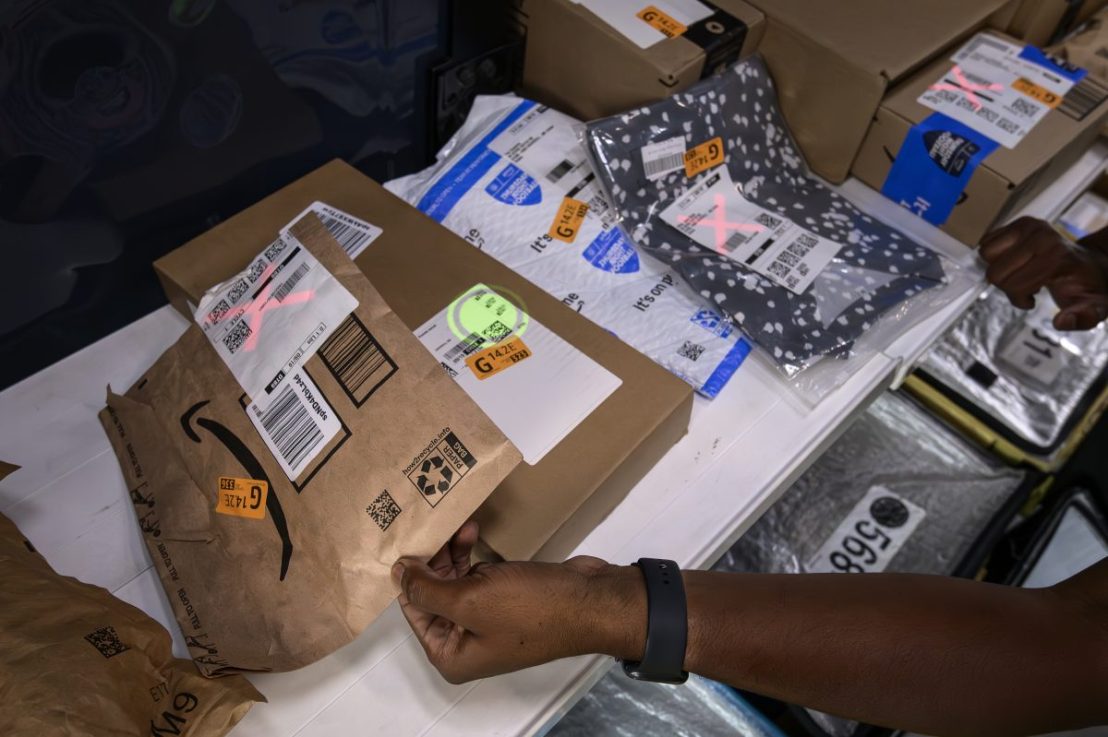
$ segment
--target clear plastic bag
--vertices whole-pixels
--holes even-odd
[[[817,399],[846,380],[857,367],[921,318],[946,303],[959,291],[947,288],[951,281],[969,279],[958,265],[864,212],[810,174],[777,107],[774,86],[760,57],[754,56],[661,102],[588,124],[585,136],[588,152],[627,233],[642,249],[675,268],[696,291],[731,316],[807,398]]]
[[[749,354],[750,345],[727,319],[691,289],[672,268],[639,252],[614,221],[614,214],[590,167],[578,133],[581,123],[561,113],[516,96],[478,96],[463,127],[440,151],[437,162],[425,170],[386,183],[388,189],[693,386],[702,396],[715,397]],[[586,205],[584,213],[562,237],[553,231],[568,202]]]

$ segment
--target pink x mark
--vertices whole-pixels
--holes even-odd
[[[968,101],[973,107],[975,111],[979,110],[983,105],[976,93],[982,91],[1002,91],[1004,86],[998,83],[979,84],[972,82],[966,78],[960,66],[956,65],[951,70],[957,84],[952,85],[941,81],[931,86],[932,90],[943,90],[963,93]]]
[[[280,308],[310,301],[314,296],[314,290],[292,292],[286,295],[279,301],[270,301],[269,297],[273,288],[273,283],[269,282],[263,289],[247,306],[241,316],[250,326],[251,334],[243,345],[243,350],[250,351],[255,349],[259,338],[265,313]],[[269,264],[260,278],[263,282],[267,281],[275,269],[275,265]],[[218,317],[212,324],[217,324],[238,313]]]
[[[729,231],[741,231],[759,233],[766,230],[765,226],[753,223],[733,222],[727,220],[725,196],[718,194],[713,197],[715,206],[712,219],[707,218],[701,219],[696,223],[696,227],[712,227],[715,231],[715,249],[719,254],[727,255],[728,251],[724,248]],[[694,219],[687,216],[678,216],[678,222],[683,223],[689,222]]]

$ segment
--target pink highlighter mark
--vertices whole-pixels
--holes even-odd
[[[765,231],[766,227],[760,224],[728,221],[724,196],[718,194],[714,196],[715,206],[711,218],[704,218],[695,223],[696,227],[710,227],[714,229],[715,250],[722,255],[728,255],[729,251],[725,247],[729,232],[734,231],[757,233]],[[695,220],[683,215],[678,217],[678,222],[683,224]]]
[[[965,95],[966,99],[973,107],[975,112],[984,106],[976,93],[986,91],[996,92],[1004,90],[1003,85],[996,83],[978,84],[967,79],[960,66],[955,65],[951,71],[955,79],[955,84],[941,82],[931,85],[931,90],[959,92]]]

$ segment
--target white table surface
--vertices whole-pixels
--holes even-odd
[[[812,409],[791,397],[774,369],[752,356],[713,402],[696,397],[689,432],[584,542],[577,551],[624,563],[642,556],[664,556],[692,569],[710,566],[878,394],[899,380],[904,371],[971,303],[981,289],[979,282],[862,365],[852,379]],[[187,658],[183,641],[140,535],[118,465],[95,414],[103,407],[108,384],[121,393],[186,329],[185,320],[167,306],[0,393],[0,458],[24,467],[0,483],[0,512],[11,518],[59,572],[105,588],[151,614],[174,634],[174,652]],[[250,676],[270,703],[257,705],[233,732],[236,737],[347,734],[507,736],[537,734],[548,728],[612,665],[609,659],[592,656],[565,660],[512,675],[459,686],[447,685],[430,666],[394,604],[354,642],[315,664],[291,673]],[[842,190],[871,212],[981,273],[971,251],[852,180]],[[1047,193],[1052,201],[1032,204],[1052,213],[1078,194],[1108,158],[1108,148],[1100,146],[1079,162],[1069,184]]]

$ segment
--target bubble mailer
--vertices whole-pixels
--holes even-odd
[[[726,686],[694,675],[682,686],[676,686],[638,681],[628,678],[618,669],[614,669],[595,686],[547,733],[549,737],[783,737],[782,733],[763,716]]]
[[[968,404],[973,412],[1019,447],[1041,456],[1050,456],[1065,440],[1069,431],[1102,389],[1108,361],[1108,329],[1103,323],[1091,331],[1060,333],[1052,328],[1052,318],[1057,309],[1047,292],[1038,294],[1036,310],[1028,313],[1013,307],[1000,290],[991,287],[967,313],[926,355],[918,368],[923,379]],[[1028,377],[999,357],[1024,324],[1031,326],[1063,349],[1061,369],[1048,385]]]
[[[811,177],[778,109],[772,81],[761,58],[756,55],[661,102],[588,124],[587,142],[590,153],[627,230],[642,248],[673,267],[700,293],[732,316],[755,343],[765,348],[791,376],[823,356],[844,356],[875,321],[920,293],[945,283],[944,266],[936,253],[873,218]],[[682,169],[650,182],[646,177],[641,152],[643,146],[683,135],[688,149],[720,136],[724,141],[725,167],[748,201],[784,216],[809,231],[844,245],[804,294],[797,294],[722,254],[702,246],[661,220],[658,213],[714,172],[713,168],[688,179]]]
[[[385,184],[391,191],[684,380],[705,396],[715,397],[742,363],[751,347],[731,322],[693,291],[673,269],[640,253],[615,222],[615,217],[591,169],[575,128],[581,123],[557,111],[514,96],[482,96],[477,99],[462,129],[453,137],[430,168]],[[577,220],[576,232],[558,237],[557,226],[567,200],[588,208]]]
[[[985,528],[1022,484],[1025,476],[980,452],[905,396],[890,392],[883,394],[723,557],[715,568],[739,572],[806,573],[808,561],[868,490],[878,485],[924,509],[926,515],[889,564],[886,571],[946,575],[953,573]]]

